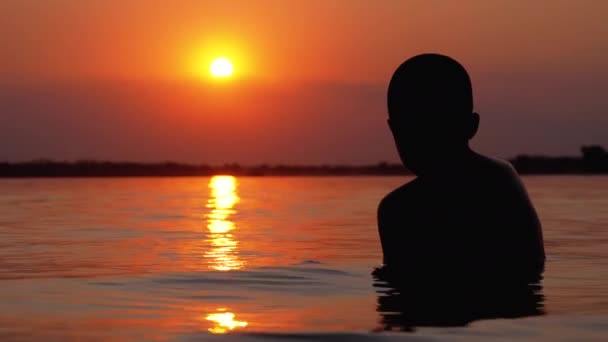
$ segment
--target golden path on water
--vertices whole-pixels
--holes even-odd
[[[216,310],[219,312],[211,313],[207,314],[205,319],[214,323],[214,326],[209,328],[208,331],[214,334],[224,334],[237,328],[241,328],[245,327],[249,324],[244,321],[239,321],[235,319],[235,314],[231,312],[227,312],[225,308],[220,308]]]
[[[245,264],[239,258],[237,250],[238,242],[234,237],[233,232],[236,228],[234,223],[229,218],[236,213],[235,206],[239,200],[237,193],[237,181],[235,177],[231,176],[213,176],[208,184],[211,191],[211,196],[207,204],[209,211],[206,215],[208,234],[208,238],[206,241],[209,245],[205,252],[205,256],[208,260],[209,267],[214,270],[223,271],[237,270],[242,268]]]
[[[207,204],[209,211],[206,216],[207,221],[208,237],[207,241],[209,245],[205,255],[208,259],[209,267],[214,270],[221,271],[228,271],[241,269],[245,263],[239,259],[237,250],[238,242],[234,237],[233,232],[236,228],[235,223],[229,218],[236,213],[235,206],[239,200],[237,193],[237,181],[235,177],[231,176],[213,176],[208,184],[212,194]],[[217,312],[209,313],[204,318],[214,324],[207,330],[213,334],[224,334],[238,328],[242,328],[248,326],[247,322],[235,319],[236,315],[225,308],[218,308]]]

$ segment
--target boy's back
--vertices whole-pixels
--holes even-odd
[[[421,55],[408,60],[397,70],[389,88],[389,121],[399,153],[405,165],[417,175],[415,179],[387,195],[379,204],[378,221],[385,265],[395,270],[423,273],[494,273],[506,276],[540,271],[543,267],[544,255],[541,226],[524,187],[514,169],[506,162],[482,156],[469,149],[468,141],[477,131],[478,115],[472,111],[472,93],[468,76],[460,65],[448,57],[437,55]],[[464,92],[458,85],[463,83]]]

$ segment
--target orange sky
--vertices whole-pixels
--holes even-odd
[[[396,159],[385,126],[384,88],[393,70],[404,59],[420,52],[440,52],[457,58],[470,70],[476,92],[476,105],[482,116],[482,129],[475,143],[483,151],[507,157],[517,153],[574,154],[582,143],[608,143],[605,95],[608,81],[608,2],[600,1],[435,1],[267,1],[53,0],[5,0],[0,3],[0,69],[2,93],[7,100],[0,103],[0,159],[19,160],[43,157],[63,159],[85,158],[227,162],[332,162],[361,163]],[[216,84],[199,73],[216,54],[234,59],[236,75],[232,81]],[[238,146],[227,146],[227,139],[249,145],[247,151]],[[341,132],[340,121],[351,119],[350,127]],[[321,135],[336,131],[331,142]],[[285,151],[273,151],[278,144]]]
[[[512,64],[532,71],[540,67],[552,71],[566,67],[572,72],[582,71],[573,64],[582,63],[606,67],[608,26],[604,22],[608,12],[608,4],[602,1],[538,1],[533,3],[514,1],[352,1],[186,1],[130,0],[98,1],[76,0],[4,0],[2,6],[3,18],[1,40],[9,42],[3,46],[9,78],[87,79],[91,78],[176,79],[185,77],[192,55],[200,51],[232,52],[248,63],[244,71],[251,77],[290,80],[368,81],[383,83],[393,70],[406,56],[427,51],[440,51],[463,60],[483,71],[492,71]]]

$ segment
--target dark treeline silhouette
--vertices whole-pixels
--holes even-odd
[[[582,157],[556,157],[536,156],[520,155],[510,161],[520,174],[597,174],[608,173],[608,153],[603,147],[596,145],[581,147]]]
[[[0,177],[120,177],[151,176],[208,176],[220,174],[229,174],[237,176],[256,176],[325,175],[401,175],[409,173],[402,165],[396,164],[380,163],[375,165],[363,166],[329,165],[314,166],[294,165],[276,165],[242,166],[238,164],[227,164],[222,166],[194,165],[169,162],[163,163],[147,163],[88,161],[64,162],[44,160],[16,163],[0,163]]]
[[[332,175],[406,175],[411,173],[402,165],[383,162],[372,165],[359,166],[337,165],[272,165],[242,166],[238,164],[228,164],[220,166],[196,165],[168,162],[158,163],[115,162],[86,160],[73,162],[45,160],[37,160],[17,163],[0,162],[0,177],[117,177],[152,176],[208,176],[218,174],[230,174],[238,176],[249,176]],[[554,157],[521,155],[510,160],[519,173],[524,174],[597,174],[608,173],[608,152],[600,146],[582,146],[582,157]]]

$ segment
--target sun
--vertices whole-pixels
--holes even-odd
[[[210,72],[212,76],[221,78],[228,77],[232,75],[234,70],[232,62],[226,58],[217,58],[211,63],[210,68]]]

